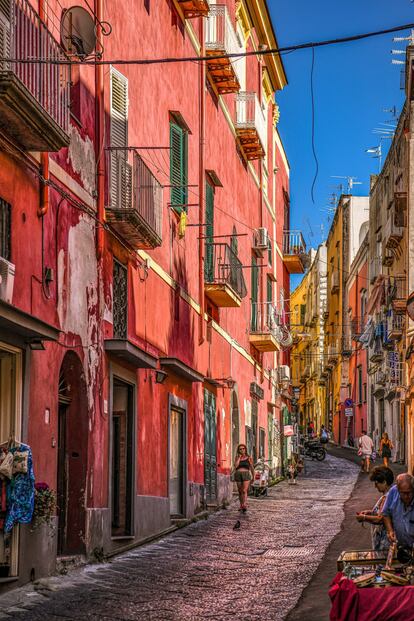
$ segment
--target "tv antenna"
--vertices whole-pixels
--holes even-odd
[[[385,113],[389,113],[393,116],[392,121],[393,122],[397,123],[398,113],[396,106],[395,105],[392,107],[383,109],[383,112]]]
[[[380,144],[376,147],[372,147],[365,150],[365,152],[371,154],[371,157],[379,160],[379,172],[381,171],[382,155],[382,143],[380,139]]]
[[[357,177],[349,176],[341,176],[331,175],[331,178],[344,179],[345,179],[347,183],[346,185],[347,193],[351,195],[353,187],[355,185],[361,185],[362,183],[363,182],[356,181]]]

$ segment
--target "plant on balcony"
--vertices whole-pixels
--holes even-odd
[[[45,524],[52,526],[52,519],[55,513],[56,505],[56,496],[54,491],[50,489],[48,484],[44,482],[35,483],[35,491],[34,508],[32,520],[32,530],[34,530]]]

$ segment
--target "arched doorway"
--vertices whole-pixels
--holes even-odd
[[[232,391],[231,402],[231,414],[232,436],[232,466],[236,455],[237,447],[240,441],[240,435],[239,412],[238,399],[235,391]]]
[[[58,470],[57,493],[58,521],[58,555],[64,555],[84,554],[85,550],[86,483],[88,434],[88,416],[86,386],[83,368],[80,358],[72,351],[66,353],[62,363],[59,376],[58,399]]]

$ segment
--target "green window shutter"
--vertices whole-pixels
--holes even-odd
[[[272,281],[271,280],[268,276],[267,281],[267,302],[272,304],[273,298]]]
[[[252,256],[251,262],[252,266],[251,271],[251,330],[255,332],[258,328],[257,324],[258,312],[257,306],[258,296],[258,270],[256,257]]]
[[[170,126],[170,182],[173,187],[171,187],[171,206],[181,213],[182,210],[187,211],[187,207],[182,207],[188,203],[187,196],[187,169],[188,165],[187,156],[187,135],[184,129],[171,121]]]
[[[272,243],[270,239],[268,241],[268,264],[271,268],[272,264]]]
[[[208,282],[212,282],[214,278],[214,259],[213,255],[214,227],[214,188],[208,183],[206,183],[206,200],[205,221],[206,225],[205,230],[206,239],[205,248],[205,269],[204,267],[205,279]]]

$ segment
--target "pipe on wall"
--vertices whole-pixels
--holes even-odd
[[[103,227],[104,219],[104,193],[105,189],[104,182],[105,177],[104,154],[104,125],[105,121],[104,110],[104,65],[95,65],[95,99],[96,121],[96,147],[97,169],[97,211],[96,234],[96,252],[98,260],[102,258],[104,246],[104,231]],[[100,24],[103,19],[103,0],[95,0],[95,13],[97,25],[97,49],[103,49],[102,32],[102,28]]]
[[[199,63],[199,162],[199,263],[199,295],[200,305],[199,328],[199,344],[201,345],[205,340],[205,323],[204,319],[205,311],[204,278],[204,239],[205,234],[203,226],[204,220],[205,190],[205,111],[206,96],[205,93],[206,71],[206,66],[204,61]],[[205,57],[205,47],[204,18],[200,17],[200,53],[201,57]]]

